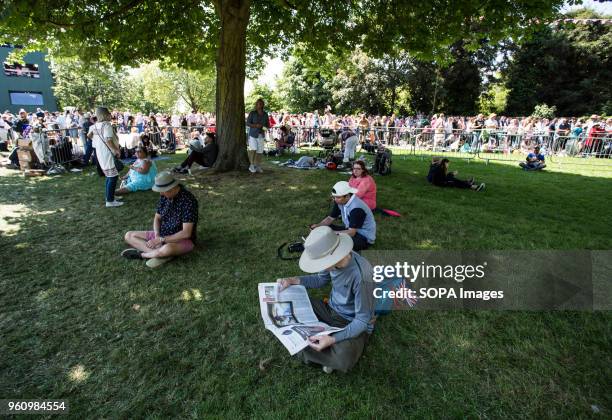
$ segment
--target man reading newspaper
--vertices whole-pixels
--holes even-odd
[[[297,354],[305,363],[315,363],[323,366],[323,372],[330,373],[336,370],[347,372],[356,364],[362,353],[369,335],[373,332],[374,322],[373,271],[370,263],[363,257],[352,251],[353,243],[351,237],[344,233],[337,233],[327,226],[321,226],[312,230],[304,245],[305,249],[299,261],[300,268],[305,272],[318,274],[279,279],[279,291],[294,285],[302,285],[307,288],[320,288],[331,282],[331,291],[328,303],[310,297],[310,302],[317,318],[325,324],[343,329],[328,335],[313,335],[308,337],[308,346]]]

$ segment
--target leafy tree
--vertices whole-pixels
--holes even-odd
[[[484,2],[473,0],[432,0],[417,2],[402,0],[387,1],[361,0],[294,2],[290,0],[215,0],[186,3],[176,0],[99,0],[90,4],[68,0],[33,2],[29,0],[4,0],[1,12],[0,31],[5,41],[27,45],[31,48],[53,47],[60,54],[71,55],[75,53],[90,61],[101,56],[118,65],[132,65],[138,61],[150,61],[164,57],[182,67],[196,68],[214,58],[216,63],[216,107],[220,152],[215,167],[219,170],[246,168],[244,105],[244,85],[247,61],[252,64],[271,52],[282,52],[291,45],[301,44],[308,53],[354,49],[359,43],[366,52],[387,53],[399,48],[426,57],[447,54],[448,49],[457,39],[466,39],[469,45],[475,45],[485,37],[494,42],[521,31],[528,25],[531,18],[550,16],[562,4],[562,0],[525,0],[521,1],[491,0]]]
[[[172,66],[164,71],[165,74],[174,86],[176,95],[191,109],[195,109],[199,111],[214,112],[215,108],[215,89],[216,83],[214,69],[196,70],[190,70],[182,69],[176,66]]]
[[[154,104],[154,112],[162,112],[164,113],[171,112],[176,108],[177,102],[177,94],[175,85],[171,77],[159,66],[159,62],[155,61],[141,66],[133,77],[142,81],[141,84],[143,97],[146,102]]]
[[[473,54],[468,52],[461,46],[457,46],[453,52],[454,61],[447,67],[441,70],[443,80],[442,85],[442,92],[439,108],[448,114],[455,115],[472,115],[477,113],[479,99],[481,91],[482,80],[479,67]]]
[[[267,109],[272,110],[281,110],[282,108],[281,102],[278,98],[276,92],[271,89],[267,84],[255,83],[252,90],[246,99],[245,105],[245,109],[248,110],[254,109],[256,101],[260,98],[264,100]]]
[[[496,83],[490,85],[488,90],[481,95],[479,102],[479,111],[484,114],[488,114],[492,113],[501,114],[505,111],[507,103],[508,90],[503,83]]]
[[[299,57],[292,57],[286,64],[280,79],[278,81],[276,89],[276,94],[280,103],[280,107],[289,111],[297,113],[308,112],[315,110],[323,110],[327,105],[332,103],[332,94],[328,85],[330,78],[326,77],[320,70],[309,68]]]
[[[381,67],[378,62],[361,51],[356,51],[350,58],[349,62],[337,71],[336,75],[331,82],[332,94],[335,105],[335,110],[340,113],[361,112],[365,112],[369,114],[377,114],[386,113],[387,107],[384,98],[384,94],[386,81]]]
[[[537,105],[536,105],[533,112],[531,116],[538,118],[545,118],[549,119],[554,118],[556,110],[556,107],[554,106],[551,107],[546,104],[539,104]]]
[[[509,90],[507,112],[513,115],[529,115],[537,104],[545,103],[556,107],[558,115],[575,116],[590,114],[594,112],[605,114],[612,111],[612,27],[599,23],[582,22],[574,24],[566,23],[555,26],[542,26],[531,40],[521,45],[515,53],[506,73],[507,81],[506,85]],[[602,17],[589,10],[570,14],[569,17],[592,18]]]
[[[51,68],[54,75],[54,85],[53,90],[61,108],[68,106],[74,106],[78,108],[90,110],[100,103],[113,108],[119,108],[125,105],[124,96],[125,82],[128,75],[125,70],[115,70],[111,65],[91,65],[75,59],[69,59],[51,58]]]

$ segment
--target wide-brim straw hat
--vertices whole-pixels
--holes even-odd
[[[335,265],[352,251],[353,247],[353,241],[351,237],[344,233],[336,233],[328,226],[320,226],[311,231],[304,244],[304,251],[301,256],[299,262],[299,266],[304,272],[311,273],[317,273]]]
[[[165,192],[170,190],[178,185],[179,185],[179,181],[175,179],[171,173],[167,171],[161,171],[155,178],[155,183],[151,190],[158,192]]]

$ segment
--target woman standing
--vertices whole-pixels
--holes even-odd
[[[115,164],[114,158],[120,156],[120,147],[115,133],[111,124],[111,115],[108,109],[104,107],[99,107],[96,111],[97,122],[91,126],[87,136],[92,140],[92,144],[95,150],[98,163],[106,178],[106,207],[117,207],[125,204],[115,200],[115,191],[119,174]]]

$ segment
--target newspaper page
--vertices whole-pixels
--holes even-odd
[[[278,283],[260,283],[258,287],[261,313],[266,329],[270,330],[281,342],[287,349],[292,356],[308,346],[308,337],[315,335],[326,335],[342,329],[333,327],[319,321],[314,313],[305,287],[300,285],[293,285],[278,293]]]

